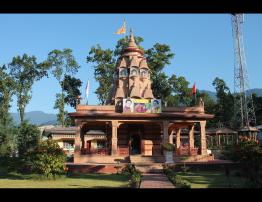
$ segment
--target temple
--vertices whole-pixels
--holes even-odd
[[[112,163],[117,159],[127,163],[142,162],[149,158],[157,162],[165,162],[165,153],[160,144],[169,143],[174,144],[175,148],[173,154],[174,160],[178,160],[182,156],[187,156],[193,161],[203,161],[212,159],[214,156],[207,154],[206,137],[206,121],[213,118],[213,115],[206,114],[202,100],[197,106],[191,107],[168,107],[162,106],[161,100],[154,97],[154,93],[151,88],[150,69],[144,56],[144,52],[136,44],[133,34],[131,32],[128,45],[122,52],[115,69],[115,78],[113,87],[108,101],[108,105],[84,105],[78,104],[75,112],[69,114],[74,121],[76,127],[74,158],[74,164],[80,164],[97,163],[101,164]],[[199,142],[197,146],[195,144],[195,128],[199,129]],[[187,138],[181,138],[181,131],[186,131]]]

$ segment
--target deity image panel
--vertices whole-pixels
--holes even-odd
[[[153,99],[151,100],[152,108],[152,113],[161,113],[162,109],[161,104],[161,100],[159,99]]]
[[[133,99],[123,99],[123,112],[128,113],[135,111],[134,110],[134,104],[132,100]]]
[[[143,99],[134,99],[134,112],[139,113],[150,113],[151,111],[151,102],[150,104],[149,100]]]

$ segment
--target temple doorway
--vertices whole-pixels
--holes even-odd
[[[132,134],[130,138],[131,142],[131,155],[141,154],[141,139],[139,134]]]

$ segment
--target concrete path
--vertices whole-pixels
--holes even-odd
[[[141,183],[140,188],[175,188],[173,184],[169,181],[166,175],[162,173],[145,173],[142,175],[142,179]]]

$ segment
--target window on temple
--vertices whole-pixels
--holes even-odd
[[[120,68],[119,73],[119,77],[127,77],[128,75],[127,68]]]
[[[140,72],[140,76],[144,78],[148,77],[149,74],[147,69],[141,69]]]
[[[97,143],[97,149],[101,149],[106,148],[106,142],[103,140],[98,140]]]
[[[139,72],[137,67],[132,67],[130,71],[130,76],[138,76],[138,72]]]

